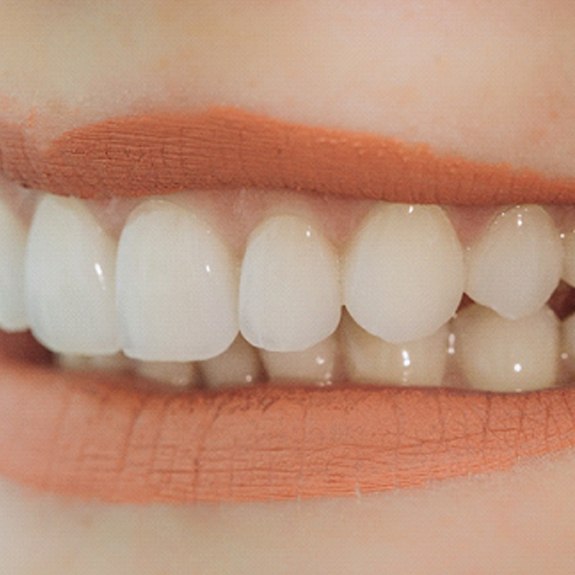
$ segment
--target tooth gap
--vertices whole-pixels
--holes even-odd
[[[575,310],[575,289],[562,280],[548,301],[548,305],[555,313],[560,320],[563,320],[572,314]]]

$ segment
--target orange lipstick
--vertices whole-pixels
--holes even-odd
[[[575,387],[511,395],[446,389],[381,388],[347,385],[326,389],[265,385],[219,393],[202,392],[172,393],[150,389],[123,378],[70,374],[33,361],[25,338],[3,335],[0,340],[0,473],[17,481],[58,493],[115,502],[147,502],[246,501],[348,495],[419,486],[434,480],[505,469],[523,460],[575,447]],[[31,145],[20,130],[4,125],[0,130],[1,172],[19,183],[47,191],[90,198],[171,193],[185,188],[236,189],[241,187],[280,188],[409,202],[486,204],[521,202],[570,202],[575,196],[575,180],[548,179],[539,174],[502,165],[486,165],[460,158],[436,155],[428,147],[409,145],[381,137],[289,124],[231,109],[214,109],[195,115],[153,115],[115,119],[67,132],[41,150]]]
[[[10,343],[3,345],[0,391],[0,474],[33,487],[76,497],[122,503],[291,500],[298,498],[345,496],[420,486],[430,481],[509,468],[522,460],[575,447],[575,390],[566,388],[521,394],[480,393],[443,388],[423,389],[356,387],[316,388],[261,386],[223,393],[170,393],[140,389],[119,378],[106,380],[97,376],[78,376],[27,363],[10,353]]]
[[[487,205],[506,203],[570,203],[575,197],[575,179],[550,179],[530,170],[513,168],[505,164],[494,165],[471,161],[458,156],[436,154],[426,144],[409,144],[379,136],[289,123],[233,108],[214,108],[195,114],[176,114],[160,113],[116,118],[68,131],[41,149],[27,139],[23,129],[0,122],[0,173],[26,186],[58,194],[92,198],[175,193],[187,189],[236,189],[240,188],[283,189],[412,203]]]

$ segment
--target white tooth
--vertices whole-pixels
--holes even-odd
[[[26,261],[26,293],[27,311],[32,331],[38,340],[51,350],[63,353],[93,355],[105,355],[115,353],[119,348],[115,306],[114,282],[116,243],[101,227],[81,200],[46,195],[41,201],[36,210],[29,234]]]
[[[574,229],[564,235],[563,243],[564,247],[564,261],[563,278],[570,286],[575,286],[575,229]]]
[[[200,363],[199,366],[204,381],[209,388],[219,388],[234,387],[249,384],[253,384],[260,380],[262,375],[262,368],[257,351],[240,336],[238,336],[232,345],[222,354],[216,357]]]
[[[137,374],[148,379],[178,387],[186,387],[194,385],[199,382],[199,377],[197,369],[194,363],[188,362],[159,362],[135,361],[135,370]]]
[[[516,319],[533,314],[544,305],[558,284],[562,273],[563,257],[561,239],[549,214],[540,206],[517,206],[501,214],[495,219],[486,232],[468,251],[468,274],[466,292],[475,301],[493,309],[506,318]]]
[[[463,292],[464,272],[462,248],[448,218],[438,206],[413,206],[398,204],[381,204],[373,209],[348,248],[343,276],[344,286],[344,302],[353,319],[367,331],[387,341],[396,343],[420,339],[434,333],[449,320],[457,308]]]
[[[138,207],[130,216],[123,230],[119,245],[117,271],[117,290],[118,312],[124,353],[130,357],[150,361],[172,361],[181,362],[206,359],[219,355],[232,343],[238,332],[237,292],[238,286],[236,263],[227,247],[215,232],[191,211],[163,200],[149,200]]]
[[[567,355],[568,365],[570,372],[575,372],[575,312],[562,322],[562,349]]]
[[[273,352],[265,350],[261,350],[260,354],[269,377],[273,380],[305,381],[311,383],[326,385],[333,383],[336,365],[338,346],[336,336],[331,336],[311,347],[301,352]]]
[[[351,381],[375,383],[385,385],[438,386],[442,384],[446,370],[448,351],[449,330],[447,325],[442,326],[437,332],[425,338],[401,344],[388,343],[377,337],[370,334],[357,325],[352,319],[346,318],[342,326],[343,343],[346,362],[346,374]]]
[[[27,235],[27,227],[24,223],[14,212],[5,200],[0,200],[0,327],[5,331],[23,331],[27,329],[28,325],[25,300],[24,279],[25,254]]]
[[[86,356],[70,354],[56,354],[56,362],[59,367],[66,370],[75,371],[87,371],[91,369],[89,363],[90,357]]]
[[[554,384],[557,376],[560,345],[559,322],[553,311],[546,306],[533,315],[517,320],[504,319],[490,309],[477,305],[470,305],[459,313],[454,323],[456,356],[464,375],[471,386],[478,389],[502,392],[525,391],[549,387]]]
[[[66,354],[57,354],[57,364],[64,369],[70,370],[81,371],[116,372],[120,373],[131,371],[133,362],[120,353],[111,355],[93,356],[89,356]]]
[[[282,215],[268,219],[254,231],[249,240],[242,266],[240,286],[240,325],[243,337],[254,346],[272,351],[301,351],[323,340],[335,331],[339,321],[341,310],[338,261],[335,251],[315,226],[296,216]]]

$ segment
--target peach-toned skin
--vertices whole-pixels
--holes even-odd
[[[559,202],[568,200],[575,171],[575,72],[573,68],[575,8],[567,0],[505,0],[500,2],[367,0],[353,3],[331,0],[285,2],[210,0],[124,0],[114,3],[0,2],[0,122],[14,134],[3,138],[1,164],[9,172],[6,147],[28,152],[31,163],[88,126],[107,126],[121,118],[157,116],[193,117],[224,108],[282,123],[405,143],[406,149],[519,174],[529,173],[566,187]],[[506,470],[424,483],[419,487],[365,494],[374,483],[345,484],[346,497],[277,502],[174,505],[118,505],[49,494],[3,482],[0,486],[0,565],[8,574],[208,574],[333,573],[434,575],[540,573],[567,575],[575,570],[572,542],[575,535],[575,455],[571,449],[518,462]],[[119,431],[110,420],[106,436],[81,435],[89,443],[53,448],[51,464],[42,452],[44,479],[59,476],[60,487],[71,488],[74,476],[65,475],[79,460],[94,464],[91,480],[100,481],[106,453],[92,451]],[[571,391],[543,395],[551,408],[519,426],[522,430],[539,421],[548,435],[535,434],[521,445],[529,456],[542,437],[554,438],[559,449],[570,445],[572,432],[569,411]],[[38,427],[1,433],[6,467],[19,465],[31,485],[34,467],[24,465],[26,437],[42,442]],[[6,402],[17,400],[3,426],[22,410],[40,419],[50,416],[25,393],[42,383],[33,377],[19,387],[17,374],[1,390]],[[158,474],[181,494],[178,479],[168,465]],[[325,429],[335,432],[343,417],[338,407]],[[512,427],[492,436],[517,439],[516,419]],[[485,422],[486,411],[479,409],[479,430],[494,429]],[[58,382],[45,393],[53,398],[67,386]],[[92,395],[93,407],[109,387],[105,385]],[[524,399],[508,397],[506,403],[515,407]],[[339,461],[348,478],[358,475]],[[168,437],[165,459],[174,456]],[[441,468],[449,470],[449,457],[444,458]],[[9,174],[24,181],[30,174]],[[544,423],[563,424],[554,431]],[[79,401],[91,403],[88,392]]]

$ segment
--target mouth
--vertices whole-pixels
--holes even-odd
[[[382,138],[293,125],[226,109],[184,118],[148,117],[113,120],[66,134],[47,150],[24,153],[14,134],[2,150],[4,181],[0,213],[5,243],[0,255],[3,383],[0,387],[0,473],[43,490],[116,502],[248,501],[357,494],[417,486],[439,479],[505,469],[523,460],[574,446],[572,375],[574,353],[575,215],[566,203],[575,184],[501,166],[484,166]],[[174,144],[186,157],[166,153],[167,130],[179,125],[182,140]],[[241,137],[231,146],[232,137],[205,127],[219,124]],[[214,167],[223,158],[230,171],[224,175]],[[353,157],[353,170],[340,160]]]

